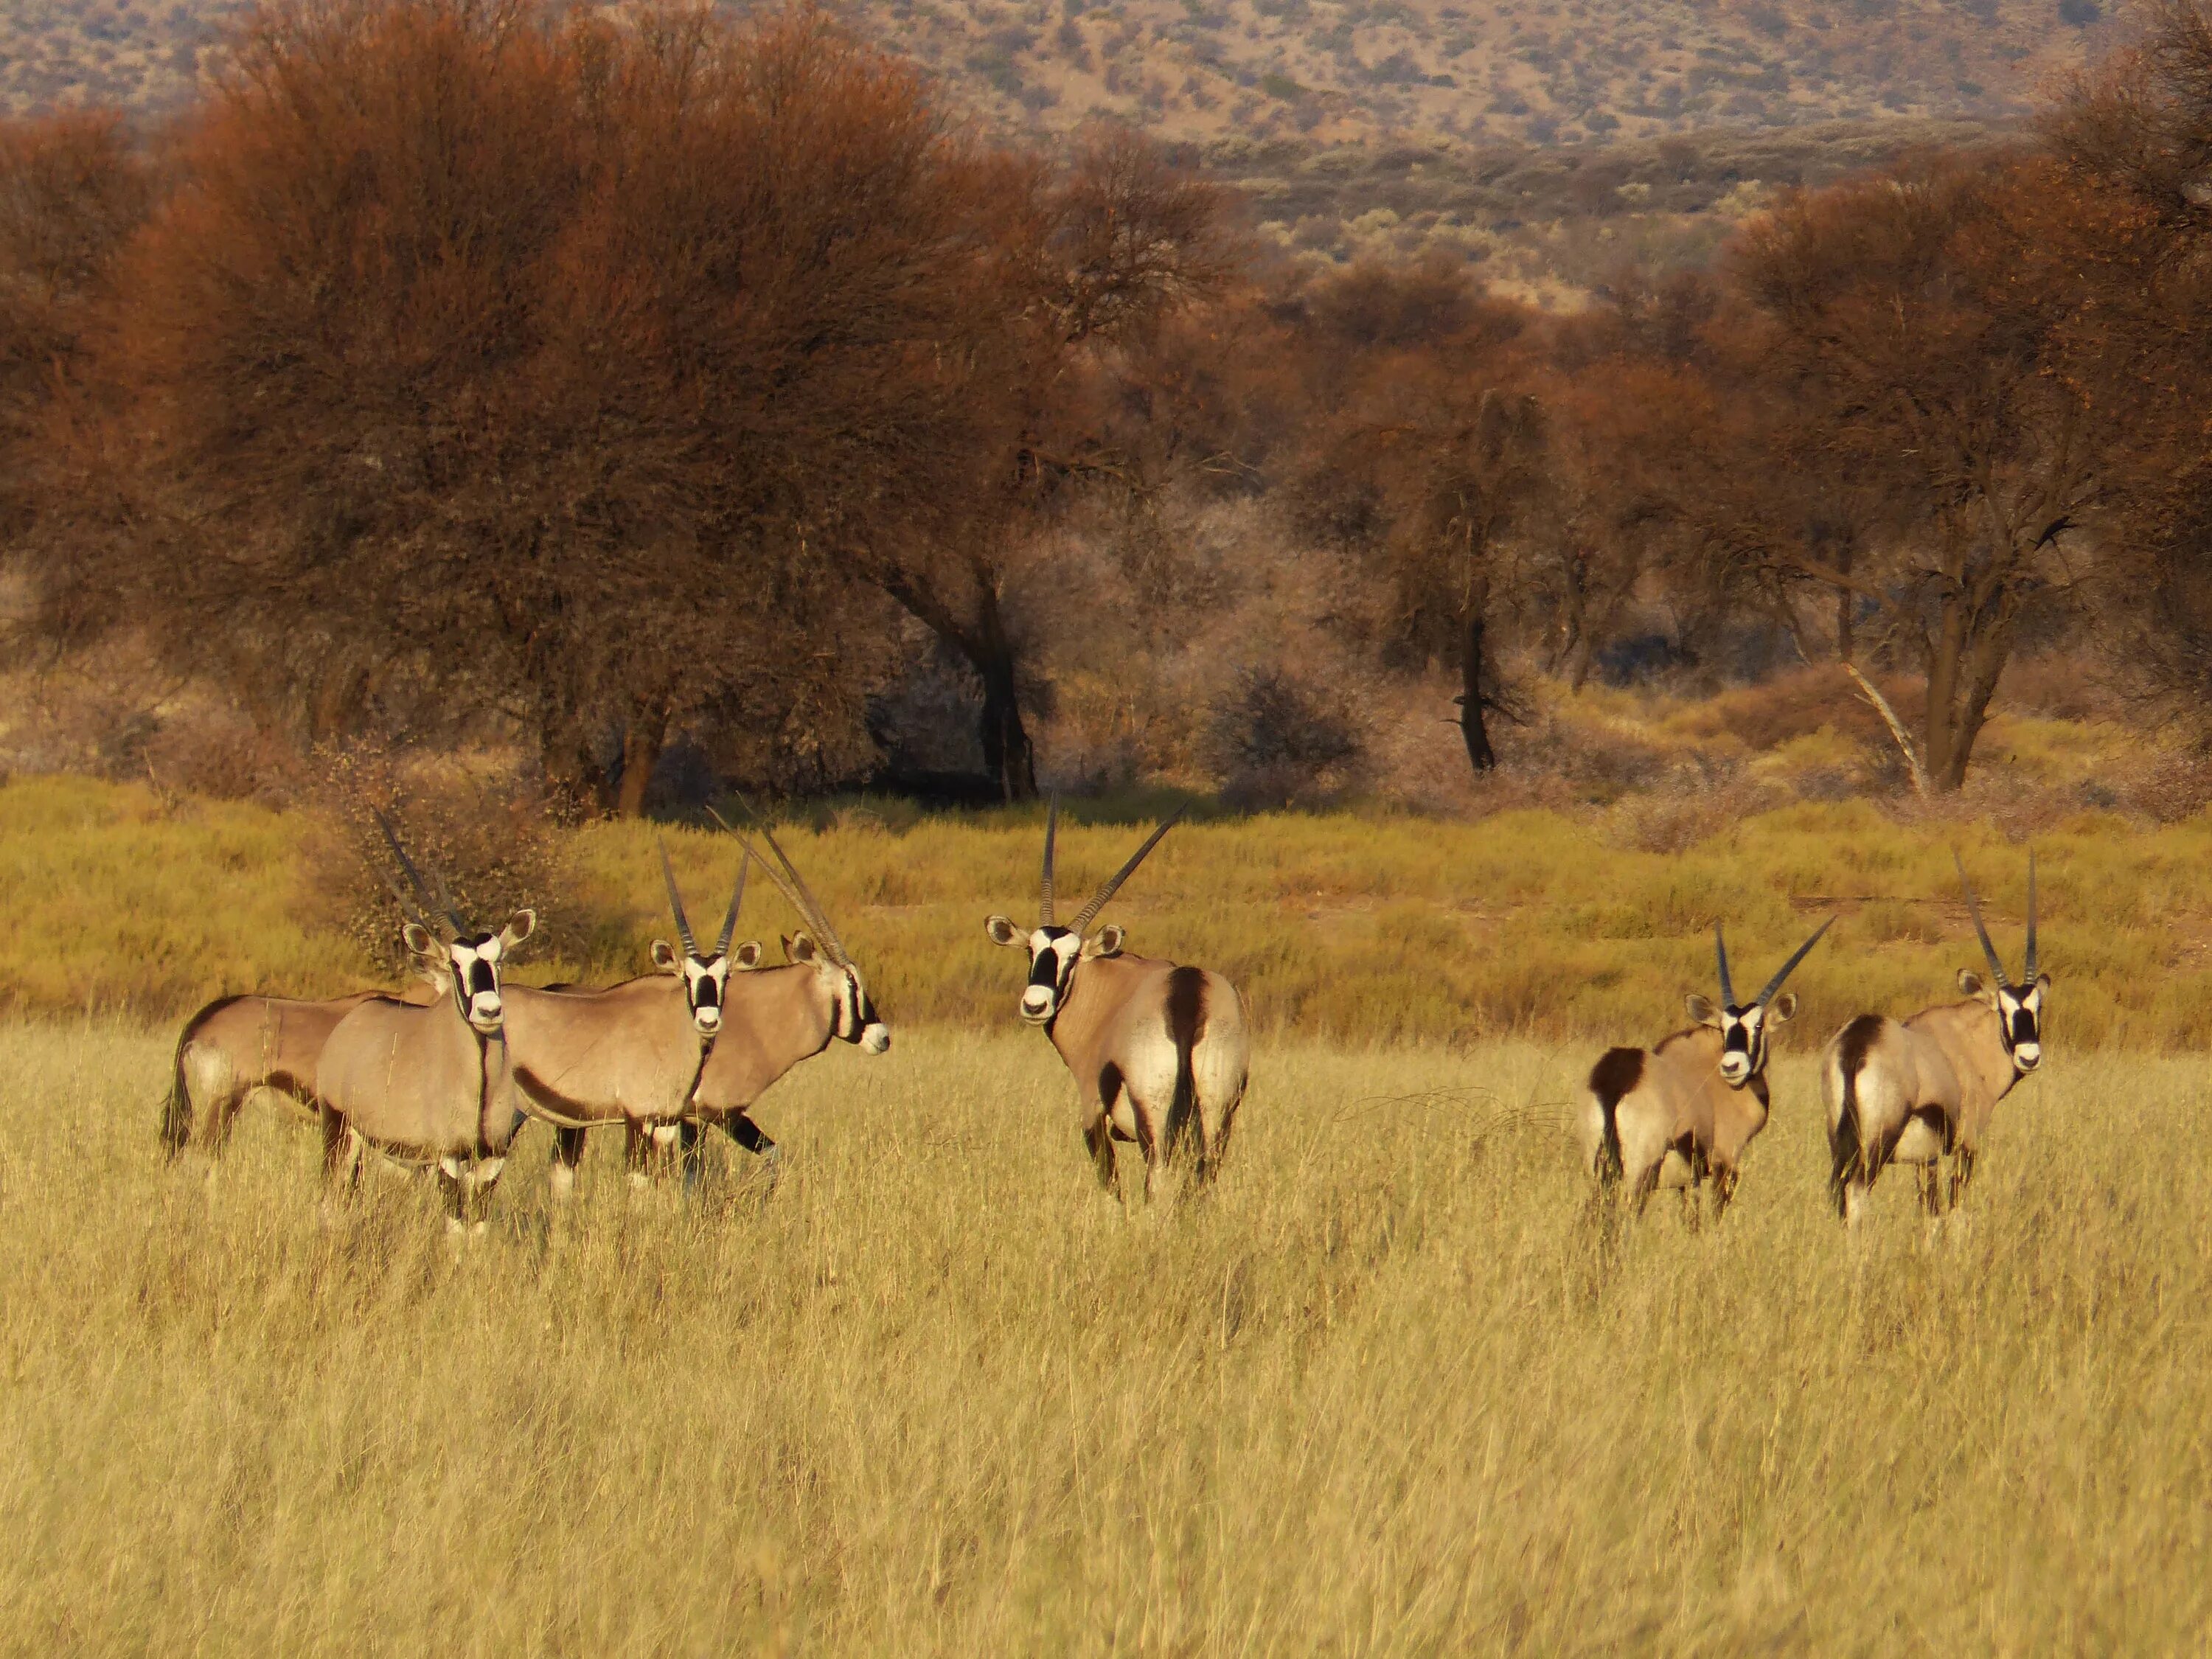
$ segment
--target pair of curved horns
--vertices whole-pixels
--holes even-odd
[[[668,895],[679,938],[687,954],[696,959],[704,960],[697,948],[683,904],[680,892],[664,841],[656,836]],[[723,923],[714,955],[718,957],[728,951],[741,907],[753,854],[749,845],[744,850],[736,887]]]
[[[374,817],[416,895],[412,902],[387,877],[386,883],[400,902],[404,913],[420,926],[442,927],[450,941],[470,931],[458,910],[441,873],[435,877],[436,896],[401,843],[388,816],[380,808],[371,808]]]
[[[1188,811],[1188,802],[1162,821],[1121,867],[1095,892],[1071,924],[1070,932],[1080,935],[1158,843]],[[1054,924],[1054,853],[1058,811],[1056,793],[1049,799],[1041,883],[1041,927]]]
[[[1832,915],[1798,947],[1747,1006],[1766,1005],[1780,989],[1785,981],[1836,920]],[[1717,968],[1723,1006],[1732,1008],[1736,1007],[1721,923],[1716,922],[1716,943]]]
[[[2001,988],[2012,988],[2012,984],[1992,943],[1960,855],[1954,847],[1954,859],[1977,934],[1996,981]],[[2028,856],[2027,906],[2023,985],[2033,986],[2039,975],[2036,884],[2034,855],[2031,848]]]
[[[853,965],[820,904],[767,825],[740,795],[738,802],[775,855],[775,863],[761,859],[764,869],[799,915],[813,930],[833,963],[843,969]],[[738,840],[749,855],[755,855],[750,842],[710,805],[707,810],[719,825]]]

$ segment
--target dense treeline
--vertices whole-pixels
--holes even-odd
[[[2009,659],[2039,640],[2100,641],[2145,690],[2192,706],[2212,676],[2204,295],[2212,211],[2212,21],[2190,3],[2160,13],[2140,48],[2065,96],[2033,143],[1914,160],[1781,203],[1696,276],[1622,280],[1593,311],[1550,317],[1486,295],[1462,264],[1281,265],[1240,239],[1237,202],[1116,129],[1047,155],[988,147],[932,101],[916,75],[801,8],[735,27],[711,13],[649,11],[617,22],[513,0],[267,7],[246,23],[197,109],[159,134],[82,113],[0,128],[0,506],[18,653],[130,651],[294,751],[343,738],[508,744],[575,805],[635,813],[676,744],[716,776],[800,789],[924,770],[979,773],[1008,799],[1060,780],[1202,772],[1280,796],[1316,777],[1356,783],[1364,699],[1453,717],[1478,771],[1531,673],[1580,680],[1663,611],[1663,655],[1724,668],[1729,644],[1759,634],[1911,687],[1899,725],[1927,787],[1959,786]],[[1119,738],[1037,751],[1039,720]]]

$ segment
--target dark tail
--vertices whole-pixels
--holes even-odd
[[[1861,1015],[1846,1026],[1838,1040],[1837,1062],[1840,1076],[1840,1101],[1838,1120],[1830,1131],[1832,1162],[1829,1193],[1839,1217],[1848,1218],[1847,1189],[1851,1180],[1863,1176],[1863,1157],[1856,1093],[1856,1080],[1882,1024],[1879,1016]]]
[[[1176,1049],[1176,1072],[1167,1119],[1166,1135],[1169,1155],[1174,1156],[1198,1106],[1194,1066],[1194,1050],[1205,1030],[1206,1017],[1204,976],[1201,969],[1179,966],[1170,974],[1168,988],[1167,1028]],[[1202,1158],[1212,1149],[1202,1149]]]
[[[163,1106],[160,1133],[166,1156],[173,1159],[188,1146],[192,1133],[193,1112],[185,1071],[185,1053],[200,1022],[197,1017],[181,1031],[173,1052],[171,1085]]]
[[[1598,1104],[1601,1114],[1601,1138],[1596,1171],[1601,1186],[1609,1190],[1618,1187],[1624,1176],[1625,1165],[1617,1117],[1619,1102],[1635,1089],[1642,1080],[1644,1050],[1619,1047],[1604,1054],[1593,1069],[1587,1085]]]

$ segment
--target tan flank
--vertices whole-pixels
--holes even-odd
[[[434,902],[391,828],[379,815],[387,842],[421,902],[405,925],[404,938],[420,971],[439,993],[434,1003],[419,1006],[382,996],[369,998],[343,1018],[328,1038],[318,1064],[315,1089],[323,1107],[325,1176],[333,1179],[349,1164],[349,1134],[390,1156],[436,1165],[447,1192],[449,1224],[456,1229],[481,1216],[482,1205],[498,1178],[520,1113],[505,1034],[500,969],[504,957],[534,929],[534,912],[522,909],[495,935],[470,929],[443,894]],[[434,939],[426,917],[435,914],[443,941]]]
[[[1019,1006],[1022,1018],[1044,1029],[1075,1081],[1085,1138],[1100,1181],[1110,1191],[1119,1189],[1114,1140],[1134,1141],[1146,1161],[1145,1191],[1148,1200],[1188,1142],[1200,1186],[1216,1174],[1249,1079],[1249,1037],[1241,999],[1229,981],[1208,970],[1122,953],[1123,929],[1112,925],[1086,937],[1088,926],[1182,815],[1164,820],[1065,928],[1054,922],[1055,797],[1049,809],[1041,880],[1041,925],[1025,936],[1004,915],[988,917],[986,929],[995,944],[1027,948],[1031,972]]]
[[[1770,1096],[1765,1075],[1771,1030],[1795,1016],[1797,998],[1780,987],[1834,921],[1832,917],[1800,946],[1757,996],[1742,1005],[1735,1004],[1721,928],[1714,929],[1721,1002],[1692,993],[1685,1001],[1695,1025],[1650,1048],[1614,1048],[1601,1056],[1589,1075],[1577,1123],[1588,1163],[1598,1180],[1600,1200],[1614,1200],[1639,1214],[1654,1190],[1662,1186],[1683,1191],[1686,1212],[1694,1224],[1702,1188],[1711,1181],[1716,1221],[1724,1213],[1735,1191],[1744,1152],[1767,1125]]]
[[[1847,1024],[1825,1048],[1820,1072],[1832,1154],[1830,1194],[1842,1218],[1854,1223],[1881,1170],[1893,1162],[1919,1165],[1921,1200],[1928,1215],[1938,1218],[1963,1197],[1997,1102],[2041,1063],[2043,1016],[2051,976],[2039,971],[2034,864],[2031,852],[2023,983],[2011,983],[1988,933],[1961,863],[1959,875],[1992,979],[1986,983],[1971,969],[1961,969],[1958,979],[1969,1000],[1929,1007],[1904,1020],[1863,1013]],[[1942,1165],[1950,1158],[1947,1191]]]

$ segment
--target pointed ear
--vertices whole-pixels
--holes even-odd
[[[665,939],[655,939],[651,942],[649,953],[655,969],[665,974],[674,974],[679,971],[678,953]]]
[[[1971,997],[1976,997],[1994,1005],[1994,995],[1978,974],[1969,968],[1960,970],[1958,982],[1961,992]]]
[[[1784,992],[1772,1000],[1768,1006],[1767,1023],[1771,1026],[1787,1022],[1795,1017],[1798,1007],[1798,998],[1795,992]]]
[[[512,948],[529,938],[534,930],[536,921],[534,909],[524,908],[514,912],[501,934],[503,948]]]
[[[1713,1003],[1702,994],[1689,994],[1685,1000],[1685,1006],[1690,1019],[1701,1025],[1716,1027],[1720,1024],[1718,1012]]]
[[[428,930],[418,923],[409,922],[403,927],[403,940],[410,953],[418,956],[428,956],[434,954],[435,945]]]
[[[1121,951],[1126,936],[1124,929],[1118,925],[1109,924],[1091,939],[1085,941],[1082,954],[1085,957],[1115,957]]]
[[[1002,915],[994,915],[987,920],[986,927],[988,934],[994,943],[1002,946],[1012,946],[1024,943],[1021,937],[1011,919]]]
[[[759,940],[747,940],[739,945],[732,954],[732,959],[736,966],[742,970],[750,971],[758,968],[763,954],[763,945]]]
[[[2051,981],[2051,975],[2047,972],[2039,973],[2033,988],[2037,993],[2046,998]]]
[[[781,940],[787,962],[800,964],[811,964],[817,958],[816,945],[810,934],[802,930]]]

